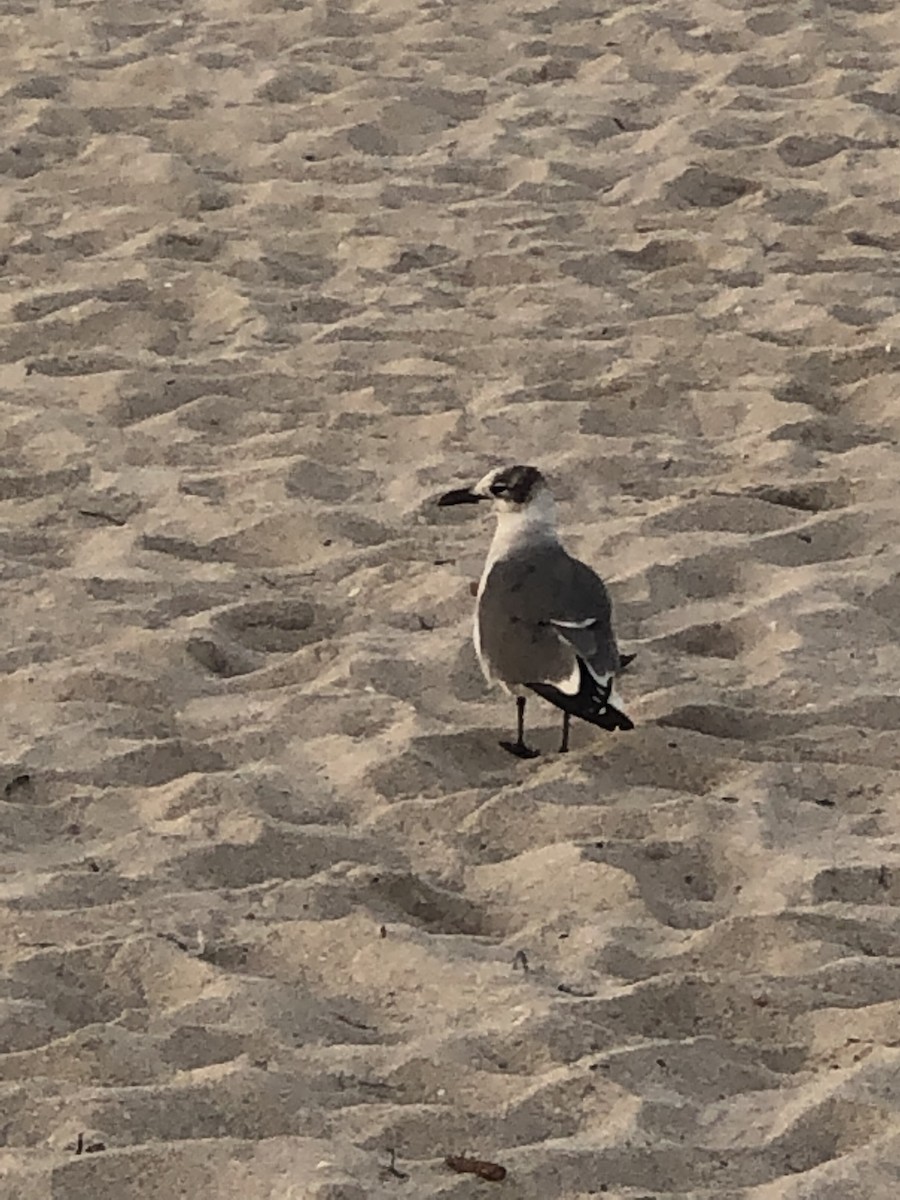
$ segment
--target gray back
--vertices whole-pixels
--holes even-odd
[[[619,667],[618,651],[611,624],[611,603],[605,585],[592,569],[570,556],[557,541],[526,545],[494,564],[485,585],[477,610],[482,653],[496,674],[507,683],[527,683],[564,678],[574,666],[573,649],[601,676],[614,671]],[[553,621],[576,622],[593,620],[595,624],[583,629],[558,628]]]

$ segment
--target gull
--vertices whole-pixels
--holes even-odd
[[[527,696],[533,692],[563,711],[562,753],[568,751],[571,715],[608,730],[630,730],[634,727],[614,689],[615,677],[634,656],[620,656],[612,625],[612,605],[605,584],[590,567],[571,556],[561,544],[556,529],[554,500],[541,472],[535,466],[515,465],[492,471],[472,487],[449,491],[438,499],[439,506],[492,502],[498,522],[477,590],[473,640],[484,678],[517,697],[517,741],[501,741],[500,746],[520,758],[533,758],[539,753],[525,743],[524,717]]]

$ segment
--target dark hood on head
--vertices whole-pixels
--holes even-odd
[[[528,502],[543,482],[543,477],[540,471],[535,467],[527,465],[514,465],[497,474],[491,486],[491,492],[498,497],[509,500],[516,504],[523,504]]]

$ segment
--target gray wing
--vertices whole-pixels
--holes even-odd
[[[620,656],[612,625],[612,605],[605,584],[590,567],[566,554],[567,568],[560,571],[560,586],[556,594],[549,619],[553,628],[598,675],[606,675],[620,670]]]
[[[558,679],[569,674],[572,665],[571,652],[583,659],[593,673],[602,676],[619,671],[620,658],[611,623],[611,603],[604,583],[589,567],[573,558],[558,543],[532,546],[494,564],[479,605],[482,645],[500,677],[508,681],[528,682],[535,679]]]

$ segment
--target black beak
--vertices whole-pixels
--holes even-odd
[[[447,506],[463,504],[475,504],[480,502],[484,497],[476,494],[467,488],[463,488],[450,491],[440,497],[438,501],[438,506]]]

